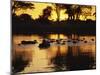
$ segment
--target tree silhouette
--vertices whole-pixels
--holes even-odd
[[[96,12],[94,12],[93,15],[94,16],[96,17]]]
[[[74,17],[75,15],[74,20],[79,20],[81,12],[81,6],[79,5],[74,5],[74,9],[73,7],[74,11]],[[75,19],[75,17],[76,17],[76,18]]]
[[[48,6],[43,10],[43,13],[40,17],[40,18],[49,19],[47,18],[51,16],[52,7]]]
[[[83,6],[82,4],[81,9],[81,14],[86,18],[84,18],[86,21],[87,17],[87,16],[91,16],[91,14],[92,6]]]
[[[12,11],[14,14],[16,10],[21,9],[25,9],[23,10],[30,9],[34,9],[34,4],[30,3],[30,2],[18,1],[13,1],[12,6]]]
[[[61,21],[60,20],[60,11],[65,8],[64,7],[62,4],[52,4],[54,5],[57,16],[57,22]]]
[[[19,17],[21,21],[22,21],[27,23],[28,21],[28,23],[34,20],[32,18],[30,15],[26,14],[21,14]]]
[[[60,12],[62,8],[63,10],[63,5],[61,4],[52,4],[54,5],[57,16],[57,24],[59,24],[60,20]],[[60,34],[58,32],[58,39],[60,39]]]
[[[68,20],[73,20],[74,18],[74,12],[72,8],[72,5],[64,5],[65,9],[68,9],[66,10],[68,11],[64,12],[68,14]]]
[[[92,6],[90,6],[84,5],[86,6],[82,5],[72,5],[68,4],[70,5],[64,5],[65,9],[68,9],[66,10],[68,11],[64,12],[68,14],[68,20],[79,20],[80,16],[81,15],[85,16],[85,20],[87,17],[87,16],[91,14],[90,11],[91,13]],[[86,10],[83,10],[84,9]]]
[[[57,22],[59,22],[60,16],[60,9],[59,4],[54,4],[56,13],[57,13]]]
[[[40,15],[38,19],[36,19],[37,24],[39,24],[39,26],[44,25],[48,26],[49,22],[50,24],[51,22],[49,19],[50,15],[51,17],[52,7],[48,6],[47,7],[43,9],[42,14],[43,15]]]

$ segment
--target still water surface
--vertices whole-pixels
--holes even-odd
[[[63,34],[59,34],[59,36],[58,38],[58,34],[50,34],[46,36],[37,35],[33,34],[35,35],[14,35],[13,38],[13,44],[12,49],[13,53],[13,61],[14,63],[17,67],[14,68],[14,71],[21,73],[25,73],[40,72],[45,72],[60,71],[64,71],[79,70],[90,69],[94,69],[96,68],[95,61],[95,56],[96,51],[95,44],[95,36],[78,36],[79,41],[80,40],[82,40],[77,43],[74,43],[65,41],[65,44],[60,45],[55,42],[50,44],[52,45],[49,48],[41,49],[38,47],[41,42],[44,38],[52,39],[56,39],[55,40],[59,38],[65,40],[69,40],[70,39],[75,38],[72,34],[70,38],[69,36]],[[19,43],[24,40],[28,40],[34,41],[32,40],[37,40],[38,43],[34,44],[30,44],[24,45]],[[25,61],[20,61],[22,60],[17,58],[23,58],[21,59]],[[83,42],[86,41],[88,42]]]

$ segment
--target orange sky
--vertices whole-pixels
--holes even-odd
[[[34,4],[35,9],[30,9],[32,10],[28,9],[26,10],[20,9],[16,11],[16,14],[19,15],[23,14],[23,13],[31,15],[33,19],[39,18],[39,15],[42,15],[43,8],[44,10],[47,6],[51,6],[53,9],[51,13],[51,17],[50,15],[49,20],[51,20],[56,21],[57,17],[57,14],[56,14],[54,5],[51,3],[38,3],[30,2]],[[60,20],[64,20],[68,18],[68,16],[69,15],[65,14],[66,9],[62,10],[60,12]],[[92,16],[87,16],[87,19],[95,20],[96,19],[94,15],[93,17],[93,13],[97,10],[95,10],[95,6],[92,6],[91,15]],[[85,20],[85,16],[83,15],[81,15],[80,18],[81,20]],[[85,10],[87,9],[83,9],[83,11]]]

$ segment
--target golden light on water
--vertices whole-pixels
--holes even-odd
[[[50,39],[58,39],[58,35],[56,34],[57,35],[53,34],[51,36],[50,34]]]
[[[50,37],[50,39],[58,39],[58,34],[52,34],[48,37]],[[66,39],[67,37],[65,35],[61,34],[59,34],[60,39]]]
[[[95,56],[96,52],[95,48],[96,38],[94,32],[93,35],[90,35],[86,33],[87,29],[86,28],[85,34],[84,31],[84,27],[81,33],[81,24],[84,25],[88,25],[90,22],[94,24],[92,25],[95,25],[95,22],[89,21],[88,20],[96,20],[96,8],[95,6],[91,6],[89,9],[86,7],[81,7],[78,9],[83,9],[84,13],[80,12],[80,10],[78,11],[77,12],[75,8],[74,11],[75,12],[68,12],[68,8],[65,9],[65,5],[64,8],[63,8],[52,3],[38,3],[30,2],[32,3],[32,7],[26,4],[26,5],[22,2],[23,3],[16,8],[18,9],[13,10],[12,18],[14,19],[13,21],[14,27],[16,27],[14,31],[19,35],[13,34],[12,38],[12,47],[13,53],[12,58],[13,56],[12,65],[12,70],[14,73],[18,70],[19,70],[18,73],[28,73],[43,72],[47,72],[63,71],[82,69],[94,69],[96,68],[95,64]],[[75,26],[75,30],[72,26],[72,29],[70,26],[67,27],[69,28],[68,31],[65,31],[65,29],[67,30],[66,26],[65,25],[67,25],[67,21],[69,25],[74,25],[75,21],[77,23],[79,23],[79,28],[78,26],[80,32],[79,34],[75,33],[77,32],[77,26]],[[44,32],[44,30],[39,32],[36,30],[38,26],[34,26],[34,25],[38,25],[41,23],[41,24],[39,28],[44,29],[48,30]],[[16,30],[17,26],[21,33],[21,34],[18,32]],[[53,26],[46,26],[50,24],[55,26]],[[20,17],[17,17],[21,15],[21,14],[25,14]],[[74,9],[75,7],[74,5],[71,5]],[[49,21],[45,19],[53,20],[48,22]],[[63,30],[62,32],[63,27],[64,24],[64,31]],[[77,67],[81,65],[81,68],[79,67],[80,68]],[[86,19],[88,21],[84,22]],[[90,26],[90,28],[92,27],[93,29],[93,26]],[[55,30],[54,29],[57,28],[57,31]],[[81,21],[82,19],[84,21],[83,22]],[[57,22],[52,22],[52,21],[56,21]],[[83,37],[81,34],[84,34]],[[23,68],[21,71],[20,68]],[[42,27],[42,25],[44,25],[43,28]],[[61,31],[60,29],[59,27],[61,27]],[[72,10],[74,10],[73,9],[69,8]],[[30,17],[31,15],[32,19]],[[24,17],[25,19],[25,20],[23,19]],[[23,31],[24,29],[25,33]],[[22,25],[21,27],[19,26]],[[32,26],[28,26],[29,25],[30,25]],[[63,26],[59,26],[60,25],[61,25]],[[44,34],[39,34],[42,33]],[[85,61],[82,60],[84,59]],[[18,64],[18,69],[17,67]],[[44,27],[45,25],[45,29]],[[59,28],[59,32],[58,30]]]
[[[32,16],[33,20],[34,19],[40,18],[38,17],[43,14],[43,10],[48,6],[52,7],[53,11],[52,9],[51,16],[50,15],[48,19],[54,21],[58,20],[57,19],[57,14],[55,10],[55,6],[51,3],[36,3],[32,2],[30,3],[34,4],[34,9],[27,9],[23,10],[25,9],[20,9],[16,11],[16,14],[19,15],[24,14],[22,13],[27,14],[28,14]],[[95,13],[96,9],[96,7],[95,6],[91,6],[92,8],[92,10],[91,11],[86,8],[87,9],[83,9],[83,11],[86,10],[84,11],[88,10],[86,11],[92,13],[89,15],[80,15],[80,20],[85,20],[85,18],[88,19],[95,20],[95,18],[96,20],[95,15],[92,14]],[[66,9],[61,9],[60,12],[60,21],[65,20],[69,17],[67,16],[69,15],[65,14]],[[87,17],[86,18],[86,16],[87,16]]]
[[[87,61],[94,59],[95,59],[95,43],[92,42],[96,42],[95,41],[91,41],[91,39],[94,39],[95,40],[95,36],[82,36],[78,37],[81,39],[85,38],[85,40],[87,40],[89,42],[87,45],[86,43],[82,44],[80,44],[80,46],[75,45],[69,46],[69,45],[67,42],[66,45],[53,45],[48,48],[44,49],[40,49],[38,46],[39,43],[34,45],[22,45],[18,46],[17,44],[23,40],[23,39],[26,40],[31,40],[35,39],[40,40],[39,38],[42,36],[34,35],[26,35],[28,36],[23,35],[19,35],[17,36],[13,36],[13,52],[16,54],[13,54],[13,60],[17,60],[16,57],[20,57],[24,59],[25,60],[27,60],[29,64],[21,71],[18,73],[24,73],[39,72],[46,72],[55,71],[55,69],[53,69],[53,67],[56,68],[56,65],[52,62],[57,60],[57,57],[61,57],[60,58],[59,62],[65,61],[64,62],[71,60],[72,62],[76,61],[78,62],[77,58],[76,60],[71,59],[70,56],[72,57],[76,57],[74,58],[78,57],[80,60],[80,58],[83,59],[83,56],[84,58],[85,56],[84,61],[82,60],[82,61],[79,65],[85,62],[90,65],[89,61],[88,63]],[[57,37],[58,34],[51,34],[47,37],[52,38]],[[60,34],[60,37],[62,38],[66,38],[68,37],[62,34]],[[93,57],[92,59],[86,60],[85,59],[88,59],[89,56],[90,58]],[[95,65],[95,62],[93,62],[91,61],[92,65],[94,63]],[[68,59],[64,59],[66,58],[68,57]],[[91,42],[91,44],[89,44],[89,43]],[[23,62],[20,63],[23,64]],[[70,66],[70,65],[71,64],[67,65]]]

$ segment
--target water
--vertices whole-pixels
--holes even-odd
[[[43,72],[66,71],[77,70],[94,69],[96,68],[96,61],[95,63],[96,56],[95,40],[95,36],[78,36],[70,35],[72,36],[61,34],[55,34],[41,35],[37,35],[33,34],[35,35],[14,35],[13,38],[13,46],[12,50],[13,64],[14,64],[12,69],[13,69],[14,72],[25,73]],[[63,44],[58,44],[55,42],[51,43],[51,46],[48,48],[41,49],[38,47],[40,43],[41,43],[44,38],[53,39],[57,40],[59,38],[64,40],[66,42]],[[37,40],[38,43],[34,44],[30,44],[24,45],[19,43],[24,40]],[[77,37],[80,41],[78,43],[68,42],[68,40],[76,39]],[[87,42],[84,42],[85,41]]]

